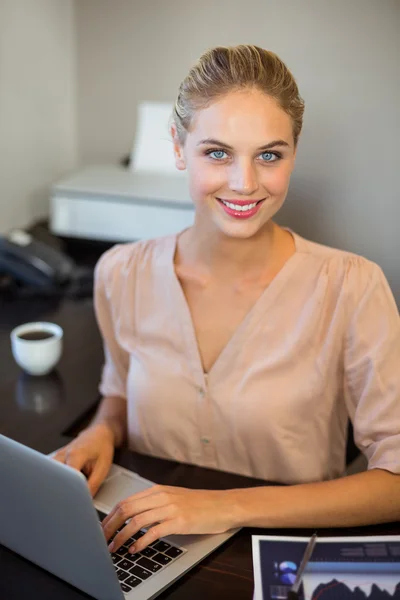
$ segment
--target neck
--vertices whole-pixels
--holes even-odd
[[[218,230],[205,230],[196,223],[182,234],[178,241],[178,261],[189,267],[200,268],[203,273],[226,279],[244,276],[252,278],[261,276],[274,260],[275,250],[289,234],[270,221],[256,235],[246,239],[241,239],[228,237]]]

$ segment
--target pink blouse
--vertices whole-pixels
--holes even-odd
[[[311,242],[293,233],[296,250],[247,315],[206,376],[203,371],[189,308],[173,267],[177,236],[117,245],[103,255],[96,268],[95,305],[98,322],[104,340],[105,360],[100,387],[103,396],[121,396],[127,400],[129,447],[141,453],[284,483],[298,483],[331,479],[344,475],[347,424],[349,416],[353,424],[356,444],[368,459],[368,467],[400,473],[400,322],[398,310],[387,281],[380,267],[362,257]]]

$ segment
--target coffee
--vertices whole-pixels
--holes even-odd
[[[63,331],[61,327],[55,323],[38,321],[23,324],[18,326],[11,331],[10,336],[12,351],[13,356],[17,364],[29,374],[36,376],[42,376],[51,372],[61,357],[63,345]]]
[[[50,332],[41,330],[35,330],[37,331],[32,331],[17,335],[21,340],[35,341],[48,339],[54,337],[54,334]]]

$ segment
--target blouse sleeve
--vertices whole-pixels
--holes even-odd
[[[380,267],[373,263],[366,261],[357,265],[356,271],[348,284],[352,290],[348,305],[353,306],[347,330],[344,355],[345,399],[348,411],[353,424],[355,443],[368,459],[368,469],[379,468],[400,474],[400,322],[399,313],[389,285]]]
[[[118,299],[121,295],[121,270],[123,266],[123,245],[117,245],[106,252],[99,260],[95,269],[94,304],[97,322],[103,339],[105,361],[103,367],[99,390],[102,396],[118,396],[126,399],[126,385],[129,366],[129,355],[118,342]]]

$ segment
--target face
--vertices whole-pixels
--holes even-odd
[[[294,167],[295,153],[291,119],[272,98],[259,91],[251,90],[230,93],[196,114],[183,147],[177,141],[175,127],[172,128],[176,165],[179,170],[187,169],[191,196],[196,208],[196,224],[219,229],[226,236],[244,238],[252,237],[262,230],[283,204],[287,194],[291,173]]]

